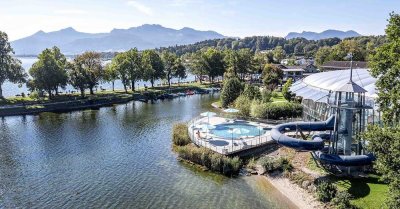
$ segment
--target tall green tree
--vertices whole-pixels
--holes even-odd
[[[263,82],[266,87],[270,90],[272,91],[281,83],[283,76],[283,71],[274,65],[268,64],[264,67],[262,74]]]
[[[130,63],[129,64],[128,59],[126,53],[119,53],[112,59],[111,64],[111,66],[117,71],[118,77],[121,81],[124,87],[125,93],[129,92],[128,91],[127,85],[128,86],[130,82],[129,77],[129,73],[128,71]]]
[[[69,84],[80,91],[81,97],[84,98],[85,96],[85,91],[88,87],[89,89],[88,82],[88,75],[89,73],[85,67],[83,66],[79,57],[75,57],[73,61],[68,65],[68,71],[67,69],[69,80]]]
[[[165,51],[162,54],[162,58],[164,65],[165,73],[169,88],[171,85],[171,79],[173,78],[175,69],[176,69],[176,63],[177,57],[175,54]]]
[[[119,77],[119,76],[118,72],[116,68],[113,64],[114,63],[107,63],[105,67],[104,68],[104,73],[103,80],[107,82],[111,82],[112,84],[112,91],[115,91],[115,82]]]
[[[282,59],[284,59],[286,56],[286,51],[282,48],[284,47],[278,46],[273,50],[273,57],[276,62],[280,63]]]
[[[154,87],[154,84],[155,80],[164,78],[165,76],[164,69],[164,65],[160,56],[155,50],[144,50],[142,54],[142,67],[144,71],[143,73],[143,77],[145,81],[150,81],[152,87]]]
[[[233,78],[226,79],[224,82],[220,97],[221,99],[221,103],[224,108],[231,104],[238,98],[241,93],[243,89],[243,86],[239,79],[236,77],[231,77]]]
[[[135,90],[135,82],[139,80],[143,79],[142,57],[141,55],[136,48],[134,48],[124,53],[126,53],[125,59],[126,58],[127,59],[128,67],[127,71],[128,71],[129,80],[131,81],[131,87],[134,92]]]
[[[95,86],[97,86],[103,75],[103,69],[101,59],[101,54],[96,52],[90,51],[77,56],[75,60],[75,63],[79,65],[86,71],[85,76],[86,74],[86,79],[87,85],[90,91],[90,94],[93,95],[94,91],[93,90]]]
[[[388,25],[385,31],[387,36],[388,42],[377,48],[374,54],[370,58],[370,71],[372,75],[377,78],[376,85],[378,92],[378,97],[377,101],[380,110],[383,114],[384,127],[374,126],[369,126],[364,136],[369,143],[368,148],[377,156],[377,160],[374,164],[374,166],[382,176],[383,179],[389,182],[389,191],[386,203],[389,209],[393,209],[398,208],[400,204],[400,123],[399,125],[400,117],[400,80],[397,78],[400,78],[400,14],[391,13]]]
[[[7,34],[1,31],[0,32],[0,98],[3,98],[3,94],[2,85],[7,81],[14,83],[18,83],[21,84],[27,81],[26,80],[27,75],[21,65],[21,62],[17,59],[12,56],[14,53],[12,48],[9,42],[8,43],[8,38]]]
[[[320,67],[321,66],[326,62],[332,60],[332,55],[331,57],[332,49],[329,47],[320,47],[316,53],[315,58],[316,65]]]
[[[228,49],[225,53],[225,61],[227,65],[227,67],[231,69],[230,70],[234,72],[235,75],[239,76],[239,78],[243,81],[246,74],[253,71],[253,56],[252,52],[248,49],[241,49],[237,51],[229,50]]]
[[[182,62],[180,58],[176,59],[175,61],[173,73],[173,76],[177,78],[178,78],[178,86],[179,84],[181,79],[183,79],[187,77],[186,70],[186,69]]]
[[[28,87],[32,90],[46,91],[48,94],[51,100],[53,96],[53,92],[57,93],[59,87],[63,88],[67,85],[68,77],[66,69],[67,67],[67,63],[65,57],[56,46],[51,49],[46,49],[38,55],[38,61],[33,64],[29,71],[32,78],[28,83]]]
[[[291,85],[292,87],[292,82],[293,82],[292,78],[289,78],[283,86],[282,88],[282,92],[283,96],[287,101],[291,101],[293,97],[293,93],[290,90]]]

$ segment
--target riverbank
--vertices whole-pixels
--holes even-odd
[[[305,190],[290,181],[289,179],[277,174],[273,175],[264,175],[263,177],[270,183],[287,198],[300,209],[320,209],[326,207],[321,203],[312,195]]]
[[[130,91],[126,92],[122,90],[97,92],[93,95],[87,95],[84,99],[77,93],[63,94],[57,95],[51,100],[45,97],[40,98],[24,97],[17,97],[2,99],[0,101],[0,117],[22,115],[32,115],[44,112],[65,112],[88,109],[97,109],[103,107],[111,106],[117,104],[126,103],[134,100],[143,102],[154,101],[158,99],[172,99],[178,96],[177,93],[185,93],[190,90],[190,95],[198,93],[201,94],[209,92],[208,88],[214,85],[200,84],[194,83],[192,84],[183,84],[171,86],[171,89],[167,86],[157,87],[145,89],[141,89],[135,92]],[[186,96],[186,94],[182,94],[179,96]]]

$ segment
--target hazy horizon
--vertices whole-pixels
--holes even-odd
[[[215,2],[211,0],[174,0],[166,2],[159,0],[117,0],[112,2],[89,0],[82,2],[76,0],[66,1],[38,0],[34,2],[26,0],[4,1],[0,10],[0,18],[5,21],[0,21],[0,30],[8,34],[11,41],[31,35],[41,30],[46,32],[55,31],[69,27],[81,32],[92,33],[108,32],[115,28],[125,28],[135,27],[145,24],[158,24],[168,28],[179,29],[187,27],[205,31],[211,30],[232,37],[242,37],[258,35],[267,35],[284,37],[290,32],[300,32],[305,31],[320,32],[330,29],[346,31],[353,30],[363,35],[383,35],[390,11],[399,12],[400,1],[355,0],[338,2],[331,0],[322,2],[315,0],[311,0],[300,2],[292,0],[284,0],[280,2],[255,0],[251,2],[240,0]]]

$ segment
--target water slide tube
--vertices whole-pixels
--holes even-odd
[[[328,154],[318,151],[314,153],[314,156],[320,160],[322,162],[327,164],[331,164],[341,166],[361,166],[373,164],[371,163],[376,160],[375,156],[371,153],[366,155],[358,155],[352,156],[348,155],[342,155]]]
[[[315,151],[320,150],[324,148],[324,139],[329,139],[330,136],[328,134],[314,135],[311,140],[298,139],[291,137],[285,135],[284,132],[292,131],[296,131],[298,128],[302,131],[320,131],[333,130],[334,128],[335,117],[332,116],[325,121],[315,122],[295,122],[283,124],[274,127],[271,131],[271,136],[273,140],[277,141],[278,144],[298,150],[307,151]]]
[[[277,141],[278,144],[298,150],[307,151],[317,151],[313,153],[314,157],[318,158],[322,162],[327,164],[331,164],[341,166],[358,166],[369,165],[376,160],[375,156],[373,154],[361,155],[350,156],[344,155],[328,154],[320,151],[326,149],[324,146],[324,140],[330,139],[330,134],[324,134],[314,135],[311,140],[298,139],[291,137],[287,136],[282,133],[289,131],[296,131],[296,127],[297,128],[303,131],[320,131],[333,130],[335,118],[332,115],[328,120],[320,122],[297,122],[282,124],[272,128],[271,132],[271,136],[273,140]]]

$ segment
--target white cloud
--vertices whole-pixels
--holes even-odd
[[[127,2],[128,5],[133,7],[140,12],[146,15],[151,16],[154,14],[153,10],[149,7],[138,1],[134,0],[130,1]]]

